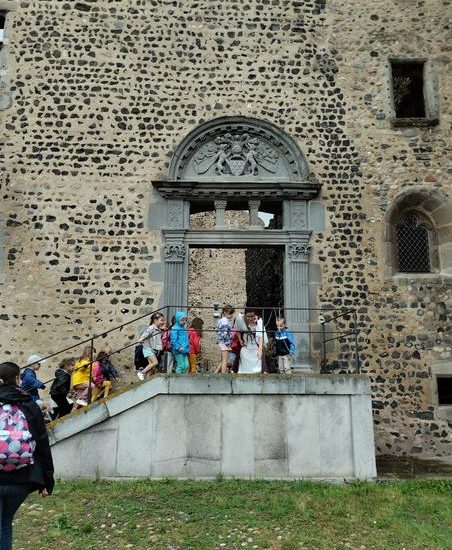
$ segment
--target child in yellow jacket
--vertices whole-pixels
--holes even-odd
[[[77,396],[77,401],[75,402],[79,405],[86,406],[88,403],[88,396],[90,385],[92,367],[91,360],[91,347],[86,347],[83,351],[82,355],[75,365],[72,375],[72,386]],[[91,389],[95,387],[91,380]]]

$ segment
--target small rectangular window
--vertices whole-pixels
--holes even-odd
[[[426,118],[426,110],[424,92],[424,61],[391,61],[392,77],[392,83],[393,99],[396,118]]]
[[[1,47],[4,41],[4,31],[6,20],[6,16],[5,12],[0,12],[0,47]]]
[[[452,405],[452,377],[443,377],[437,376],[438,400],[438,405]]]

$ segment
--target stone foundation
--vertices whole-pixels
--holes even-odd
[[[361,376],[334,377],[318,376],[217,376],[179,376],[158,377],[104,403],[95,404],[87,411],[60,421],[50,428],[50,437],[57,476],[63,478],[82,477],[97,478],[164,477],[212,479],[219,475],[247,479],[319,479],[333,481],[348,479],[370,479],[376,476],[370,393],[368,378]]]

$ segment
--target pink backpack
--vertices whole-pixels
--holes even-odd
[[[17,405],[6,404],[0,404],[0,471],[9,472],[34,464],[33,454],[36,446],[36,444],[29,429],[28,422],[24,414]]]

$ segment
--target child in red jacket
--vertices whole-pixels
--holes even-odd
[[[188,357],[189,363],[189,373],[194,375],[197,371],[197,360],[201,352],[201,348],[202,330],[204,321],[196,316],[193,320],[188,330],[189,342],[189,353]]]

